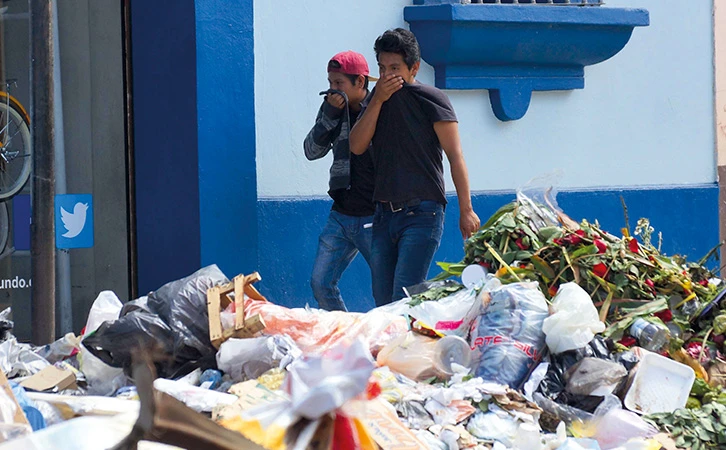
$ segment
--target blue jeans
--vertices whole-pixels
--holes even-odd
[[[372,216],[357,217],[345,215],[331,209],[328,220],[319,238],[319,242],[311,279],[311,285],[315,299],[321,309],[347,311],[339,290],[338,283],[343,273],[358,253],[362,254],[369,266],[371,265]]]
[[[377,203],[373,223],[372,262],[371,266],[373,294],[377,306],[381,306],[404,297],[403,288],[425,281],[434,255],[440,244],[443,231],[444,215],[444,206],[434,201],[423,201],[418,205],[404,208],[394,213],[387,204]]]

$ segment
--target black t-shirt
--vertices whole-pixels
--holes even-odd
[[[375,187],[373,199],[377,201],[403,202],[415,199],[436,201],[442,204],[446,204],[443,174],[443,151],[433,126],[436,121],[457,121],[457,117],[447,96],[435,87],[416,82],[412,84],[406,84],[382,105],[372,142],[372,148],[367,151],[373,153]]]
[[[373,215],[375,211],[373,201],[374,174],[372,156],[368,151],[360,155],[356,155],[350,152],[350,185],[349,189],[341,189],[329,191],[329,195],[334,201],[332,209],[342,214],[359,217]],[[349,110],[350,118],[350,130],[356,122],[359,114],[359,113]]]

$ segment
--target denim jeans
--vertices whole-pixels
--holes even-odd
[[[394,213],[386,204],[377,203],[373,223],[372,262],[372,277],[373,295],[377,306],[381,306],[404,297],[403,288],[423,282],[426,278],[435,253],[439,246],[443,232],[444,214],[444,206],[434,201],[423,201],[418,205],[404,208]]]
[[[341,296],[338,283],[343,273],[358,253],[362,254],[369,266],[371,265],[372,216],[357,217],[345,215],[331,209],[328,220],[319,238],[319,242],[311,279],[311,285],[315,299],[321,309],[347,311],[346,307]]]

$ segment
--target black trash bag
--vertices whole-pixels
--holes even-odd
[[[610,359],[612,342],[600,336],[595,336],[591,342],[586,346],[582,348],[563,352],[555,355],[550,355],[550,364],[547,374],[538,387],[537,391],[546,397],[556,402],[569,405],[571,402],[580,401],[580,399],[572,400],[573,396],[567,393],[565,388],[567,384],[566,374],[568,370],[584,358],[589,357],[604,359]],[[603,397],[598,397],[601,401]]]
[[[143,349],[148,349],[152,351],[152,357],[156,358],[160,354],[167,355],[171,354],[174,343],[171,330],[168,325],[161,320],[159,316],[142,310],[136,310],[114,321],[107,321],[102,323],[97,330],[85,338],[82,343],[88,350],[102,361],[110,366],[129,369],[132,362],[132,354]]]
[[[96,356],[108,365],[124,368],[129,375],[133,353],[143,349],[151,352],[151,357],[156,363],[159,376],[170,378],[182,376],[198,367],[207,368],[216,368],[216,350],[210,342],[206,293],[209,288],[229,281],[215,264],[202,269],[183,279],[168,283],[149,295],[127,303],[123,308],[119,319],[105,323],[81,342]]]
[[[173,355],[175,360],[181,363],[197,360],[209,354],[216,354],[217,350],[213,347],[209,338],[209,323],[207,305],[207,289],[230,281],[216,265],[210,265],[185,278],[168,283],[157,290],[148,294],[147,305],[148,309],[157,314],[171,329],[173,340]]]

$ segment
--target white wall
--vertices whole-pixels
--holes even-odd
[[[577,188],[604,186],[706,183],[715,182],[712,0],[609,0],[606,7],[642,7],[650,10],[651,26],[636,28],[626,48],[607,62],[585,68],[585,89],[560,92],[535,92],[528,113],[520,120],[506,123],[498,121],[491,111],[487,91],[447,91],[458,114],[463,145],[469,169],[472,190],[514,189],[533,177],[560,168],[564,173],[560,186]],[[293,196],[326,195],[331,156],[311,163],[303,156],[302,141],[312,125],[321,100],[317,92],[327,89],[326,62],[336,52],[351,49],[365,54],[374,75],[377,71],[372,47],[376,37],[388,28],[407,26],[403,20],[403,9],[411,0],[325,0],[283,2],[255,1],[255,89],[257,144],[258,188],[259,196]],[[418,78],[421,82],[433,84],[433,68],[424,64]],[[448,190],[454,189],[447,174]]]

